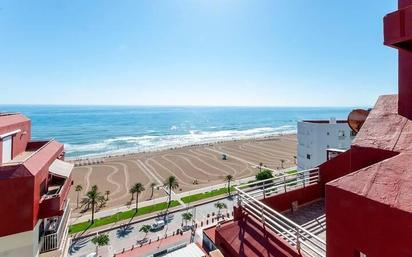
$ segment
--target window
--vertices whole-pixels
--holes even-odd
[[[330,134],[330,132],[327,132],[328,137]]]
[[[12,157],[12,136],[7,136],[2,139],[2,163],[8,162],[11,161]]]
[[[311,155],[309,154],[307,154],[306,157],[307,159],[311,159]]]
[[[351,136],[354,137],[358,134],[354,131],[351,131]]]

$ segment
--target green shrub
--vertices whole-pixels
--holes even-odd
[[[74,224],[69,227],[69,233],[75,233],[83,231],[88,229],[97,227],[117,222],[122,220],[129,219],[134,217],[143,215],[166,209],[168,208],[168,203],[166,202],[156,204],[139,208],[137,215],[134,209],[123,212],[121,212],[108,216],[96,219],[92,225],[89,221]],[[179,201],[172,200],[170,207],[175,207],[180,205]]]
[[[273,178],[272,171],[266,169],[261,171],[256,175],[256,180],[263,180]]]

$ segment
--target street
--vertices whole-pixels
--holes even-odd
[[[151,225],[155,222],[155,218],[150,220],[144,221],[120,228],[112,230],[108,232],[110,240],[109,244],[115,253],[122,251],[122,249],[128,249],[137,244],[137,243],[145,238],[145,233],[139,231],[142,226],[146,224]],[[193,212],[193,219],[198,222],[206,220],[208,214],[217,213],[217,208],[213,205],[219,201],[216,201],[208,203],[193,208],[189,205],[188,209],[173,213],[173,219],[162,230],[155,232],[148,232],[147,239],[153,240],[164,237],[166,233],[170,236],[179,229],[181,229],[183,220],[181,215],[185,212]],[[81,239],[73,242],[69,249],[69,256],[78,257],[84,257],[91,253],[95,252],[95,246],[91,241],[92,237]],[[222,209],[222,214],[226,214],[228,212],[232,212],[236,198],[228,199],[219,200],[227,205],[227,209]]]

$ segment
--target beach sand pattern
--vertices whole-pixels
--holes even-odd
[[[268,138],[230,141],[218,143],[190,146],[153,152],[139,153],[122,156],[117,156],[104,159],[103,163],[75,167],[72,174],[75,185],[81,184],[83,188],[79,195],[85,194],[94,185],[98,185],[100,192],[111,191],[105,208],[123,206],[130,202],[131,197],[129,190],[133,184],[139,182],[143,184],[146,189],[139,197],[140,201],[150,200],[152,182],[161,187],[167,177],[172,175],[177,177],[180,186],[174,193],[184,192],[223,183],[226,175],[233,175],[235,179],[253,177],[259,170],[254,166],[262,162],[264,166],[274,169],[282,168],[281,160],[284,160],[283,168],[295,166],[294,159],[296,152],[297,142],[296,135],[284,135]],[[153,198],[166,196],[164,189],[155,187]],[[71,205],[75,207],[77,194],[73,186],[70,193]],[[228,156],[227,160],[222,160],[223,153]],[[196,180],[197,184],[192,183]]]

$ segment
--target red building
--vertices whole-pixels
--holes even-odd
[[[273,181],[255,183],[247,187],[237,188],[239,193],[238,205],[235,209],[235,219],[205,231],[204,243],[207,248],[217,247],[226,256],[272,256],[276,257],[291,256],[366,257],[405,257],[412,256],[412,172],[412,0],[399,0],[399,9],[384,18],[384,32],[385,44],[399,50],[399,95],[386,95],[379,98],[352,144],[349,150],[326,162],[316,169],[278,177]]]
[[[0,235],[0,256],[59,256],[64,248],[67,235],[67,224],[70,213],[67,196],[71,185],[71,175],[72,165],[63,161],[64,151],[64,146],[55,140],[41,141],[31,141],[31,122],[21,114],[0,113]]]

